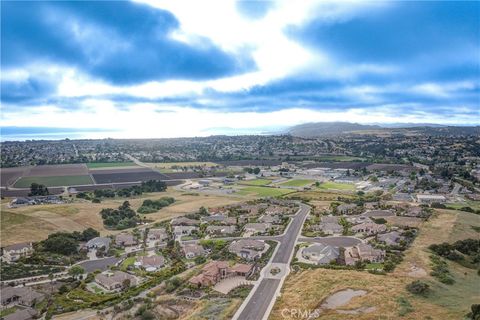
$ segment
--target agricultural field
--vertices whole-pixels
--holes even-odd
[[[80,175],[78,176],[36,176],[22,177],[15,183],[14,187],[19,188],[28,188],[33,183],[43,184],[48,187],[67,186],[81,185],[90,184],[94,183],[89,175]]]
[[[250,186],[242,188],[237,192],[237,194],[242,195],[252,195],[260,197],[272,197],[281,196],[292,192],[291,190],[278,188],[265,187],[257,186]]]
[[[85,228],[92,227],[99,231],[102,235],[113,234],[119,231],[105,230],[99,212],[104,208],[115,208],[123,204],[124,198],[102,200],[99,204],[82,201],[75,201],[69,204],[59,205],[30,206],[15,208],[8,208],[8,201],[1,204],[1,225],[0,239],[2,246],[29,241],[37,241],[45,239],[48,235],[59,230],[68,232],[85,230]],[[175,198],[175,203],[156,212],[148,215],[148,219],[155,221],[160,221],[168,219],[198,210],[201,206],[212,207],[236,203],[244,199],[233,196],[223,196],[200,194],[196,195],[178,191],[170,187],[167,192],[144,194],[137,198],[130,198],[129,202],[136,211],[146,199],[156,200],[166,196]]]
[[[358,161],[362,161],[366,160],[365,158],[350,156],[334,155],[330,155],[332,156],[322,156],[317,159],[319,161],[337,161],[341,162]]]
[[[303,179],[293,179],[278,184],[279,186],[290,187],[303,187],[312,184],[314,181],[315,180]]]
[[[271,181],[273,180],[265,179],[257,179],[253,180],[247,180],[241,181],[237,184],[244,185],[259,186],[263,186],[268,185],[273,182]]]
[[[211,162],[171,162],[169,163],[146,163],[146,165],[152,168],[157,169],[173,169],[177,167],[179,168],[188,167],[214,167],[218,166],[218,164]]]
[[[317,189],[324,190],[338,190],[353,191],[355,190],[355,186],[353,184],[341,183],[334,182],[330,181],[325,181],[327,182],[322,182],[317,188]]]
[[[136,166],[136,164],[132,161],[127,161],[125,162],[99,162],[87,163],[86,165],[88,169],[101,169],[110,168],[129,167]]]
[[[102,173],[92,173],[93,178],[97,184],[115,183],[132,182],[152,180],[159,180],[170,179],[165,175],[155,171],[147,169],[141,170],[134,169],[130,170],[126,169],[125,172],[120,172],[115,169],[115,172],[109,173],[102,171]]]

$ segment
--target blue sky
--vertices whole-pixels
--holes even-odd
[[[421,123],[480,124],[480,2],[416,1],[228,1],[138,1],[34,1],[1,1],[1,77],[2,127],[43,128],[68,128],[82,132],[92,129],[89,137],[103,137],[107,130],[112,137],[155,137],[198,136],[222,133],[258,133],[307,122],[322,121],[347,121],[365,123],[416,122]]]

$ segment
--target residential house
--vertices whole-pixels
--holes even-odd
[[[321,231],[326,234],[331,235],[339,235],[343,233],[343,226],[338,223],[332,222],[322,222],[318,224],[311,227],[315,231]]]
[[[356,233],[361,233],[367,235],[373,235],[384,232],[388,229],[387,228],[384,224],[378,224],[370,222],[365,222],[351,227],[351,231],[355,232]]]
[[[161,255],[155,255],[151,256],[142,256],[138,257],[138,258],[134,265],[142,268],[149,272],[157,271],[158,270],[165,266],[165,258]]]
[[[182,236],[186,236],[191,235],[193,231],[198,231],[198,228],[195,226],[175,226],[173,232],[175,236],[175,238],[181,238]]]
[[[260,222],[264,223],[277,224],[281,222],[281,216],[277,215],[263,215],[257,220]]]
[[[186,217],[178,217],[171,220],[171,225],[174,226],[196,226],[200,225],[200,221],[198,220],[190,219]]]
[[[241,239],[230,243],[228,251],[235,254],[239,257],[250,261],[254,260],[259,259],[262,255],[269,247],[262,241],[250,239]]]
[[[416,196],[417,202],[424,204],[438,203],[442,203],[446,202],[446,200],[445,196],[441,195],[420,194],[419,194]]]
[[[264,214],[269,215],[280,215],[284,214],[285,208],[284,208],[280,206],[269,206],[265,209]]]
[[[153,228],[148,230],[147,240],[155,245],[159,245],[159,244],[167,241],[169,237],[169,236],[165,228]]]
[[[89,249],[97,249],[104,248],[106,252],[107,251],[109,250],[110,242],[111,244],[111,239],[107,237],[96,237],[90,240],[86,243],[86,247]]]
[[[45,295],[32,289],[31,287],[5,287],[1,289],[1,303],[3,307],[8,307],[16,305],[21,305],[31,307],[45,299]]]
[[[3,320],[30,320],[38,318],[38,311],[33,308],[27,307],[20,309],[16,309],[14,312],[7,315],[1,318]]]
[[[136,239],[132,234],[126,233],[121,233],[115,236],[115,243],[117,246],[128,247],[133,246],[137,244],[137,240]]]
[[[303,248],[302,253],[301,253],[304,258],[314,262],[318,264],[329,264],[333,260],[337,260],[339,256],[339,248],[332,246],[319,243],[316,243],[309,246],[310,247]]]
[[[380,217],[384,217],[395,216],[395,213],[391,210],[369,210],[362,214],[363,215],[367,217],[375,217],[373,218]]]
[[[199,256],[204,256],[208,253],[206,251],[201,245],[197,244],[187,244],[183,246],[183,250],[186,258],[188,259],[192,259]]]
[[[345,248],[344,255],[344,260],[346,265],[354,265],[358,261],[366,262],[379,263],[383,262],[385,257],[385,251],[383,250],[373,248],[371,245],[362,243],[353,247]]]
[[[212,235],[225,235],[223,236],[234,234],[236,231],[236,226],[208,226],[206,229],[206,233]]]
[[[255,234],[263,234],[269,231],[272,226],[270,223],[247,223],[244,227],[244,231],[247,232],[249,232]]]
[[[377,241],[382,242],[383,242],[387,245],[391,245],[390,246],[394,245],[398,245],[400,242],[400,241],[406,239],[397,231],[393,231],[388,233],[378,235],[377,237]]]
[[[107,290],[122,290],[127,282],[129,286],[136,286],[139,282],[136,277],[125,272],[119,271],[109,271],[95,275],[95,282],[99,285]]]
[[[3,249],[3,253],[2,257],[5,262],[9,263],[17,261],[21,258],[24,257],[29,257],[33,254],[34,250],[31,242],[26,242],[28,243],[20,243],[4,247]]]
[[[357,211],[358,207],[356,204],[352,204],[344,203],[345,204],[341,204],[336,208],[336,212],[340,214],[345,215],[353,214]]]
[[[339,216],[333,216],[329,215],[331,216],[322,216],[321,218],[321,222],[326,223],[338,223],[340,218]]]
[[[241,264],[236,264],[230,268],[228,261],[211,261],[203,267],[201,273],[189,279],[189,283],[196,286],[201,287],[205,287],[214,285],[224,279],[235,276],[242,276],[247,277],[252,273],[253,269],[253,265]]]

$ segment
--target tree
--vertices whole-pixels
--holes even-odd
[[[74,237],[74,235],[66,233],[58,232],[49,235],[47,239],[42,242],[44,250],[49,252],[54,253],[65,255],[72,255],[78,252],[77,246],[78,248],[78,241]]]
[[[253,169],[253,173],[256,175],[258,175],[260,172],[261,171],[260,168],[257,167]]]
[[[82,233],[83,241],[88,241],[96,237],[99,237],[100,235],[100,233],[96,230],[90,227],[90,228],[85,229]]]
[[[122,282],[122,290],[128,290],[130,287],[131,283],[130,279],[124,279]]]
[[[29,196],[44,196],[49,195],[49,192],[47,187],[41,184],[36,183],[32,183],[30,187],[30,191]]]
[[[68,274],[72,276],[75,279],[79,276],[85,273],[85,271],[82,267],[78,265],[74,265],[69,269]]]
[[[426,283],[419,280],[415,280],[406,286],[406,289],[410,292],[414,294],[424,295],[424,294],[428,293],[429,289],[429,285]]]

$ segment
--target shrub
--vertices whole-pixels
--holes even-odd
[[[406,286],[406,289],[410,292],[414,294],[424,295],[428,293],[429,289],[429,285],[426,283],[419,280],[415,280]]]

